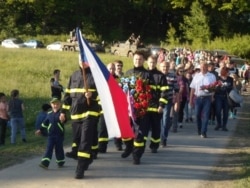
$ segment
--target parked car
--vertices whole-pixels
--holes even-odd
[[[148,46],[148,47],[150,51],[151,56],[152,55],[156,55],[154,56],[158,55],[158,53],[162,50],[164,50],[166,53],[166,49],[163,48],[159,46],[155,46],[152,45]]]
[[[44,48],[44,45],[41,41],[32,39],[30,40],[29,40],[23,43],[27,46],[26,47],[32,48],[36,48],[34,49],[39,48]]]
[[[19,48],[26,47],[23,41],[19,38],[10,38],[6,39],[1,42],[1,46],[5,47],[6,48]]]
[[[220,58],[224,56],[228,56],[230,54],[225,50],[216,49],[212,51],[212,55],[216,56]]]
[[[88,43],[92,49],[96,52],[103,52],[101,53],[105,52],[105,49],[102,44],[96,43],[97,42],[88,41]]]
[[[47,48],[46,46],[47,50],[55,50],[62,51],[63,50],[62,46],[62,42],[61,41],[57,41],[55,42],[48,45],[47,44]]]

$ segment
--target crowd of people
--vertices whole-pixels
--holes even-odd
[[[195,54],[184,49],[176,52],[175,56],[169,56],[161,53],[154,56],[145,57],[143,53],[138,51],[134,53],[132,68],[124,72],[123,67],[123,61],[117,60],[108,64],[107,68],[112,76],[119,82],[119,78],[133,75],[147,81],[150,86],[151,97],[147,107],[146,113],[134,120],[131,124],[135,123],[138,127],[134,138],[113,138],[118,151],[121,151],[121,157],[126,158],[132,154],[133,164],[138,165],[140,164],[147,145],[147,140],[149,140],[149,147],[152,153],[157,153],[160,147],[166,147],[169,133],[177,133],[187,122],[196,123],[198,135],[202,138],[208,138],[208,124],[215,125],[214,130],[228,131],[227,123],[229,118],[236,118],[237,112],[237,108],[241,105],[230,98],[229,94],[233,89],[239,94],[245,91],[250,72],[250,67],[247,61],[240,72],[235,62],[231,61],[229,57],[220,58],[205,51],[201,51]],[[59,167],[63,166],[65,162],[65,156],[77,160],[75,179],[82,179],[89,166],[98,155],[98,153],[107,153],[109,139],[106,125],[93,76],[90,67],[86,64],[79,61],[79,69],[73,73],[70,77],[67,87],[64,89],[59,82],[60,70],[57,69],[53,71],[54,76],[50,81],[52,97],[50,104],[43,104],[42,109],[37,117],[35,126],[36,134],[46,136],[48,140],[46,151],[40,163],[40,167],[47,169],[52,158],[53,149],[55,148],[56,161]],[[20,95],[18,90],[11,91],[11,99],[8,103],[4,93],[0,93],[0,123],[1,127],[0,142],[1,145],[5,143],[5,135],[7,122],[10,118],[11,126],[11,143],[16,143],[16,137],[17,127],[21,127],[22,142],[26,142],[24,119],[22,112],[24,109],[23,101],[17,97]],[[72,127],[72,144],[71,151],[64,153],[63,147],[64,133],[64,124],[70,118]],[[69,110],[70,117],[67,116]]]

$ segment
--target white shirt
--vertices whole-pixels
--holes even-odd
[[[191,88],[195,89],[195,93],[193,93],[197,96],[207,96],[212,94],[210,93],[208,93],[203,90],[199,89],[204,85],[208,85],[215,82],[216,80],[216,76],[215,78],[214,74],[207,72],[206,74],[202,74],[201,72],[196,74],[195,74],[190,85],[190,89]]]

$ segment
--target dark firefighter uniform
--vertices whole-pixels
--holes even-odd
[[[147,110],[147,114],[143,117],[144,125],[146,128],[145,137],[144,139],[146,144],[148,134],[150,129],[151,129],[150,147],[152,153],[156,153],[159,147],[161,139],[160,140],[161,128],[161,123],[162,113],[158,113],[158,107],[161,106],[164,110],[164,106],[168,103],[167,98],[167,92],[168,88],[166,80],[163,74],[155,68],[156,69],[150,70],[148,70],[151,75],[153,80],[154,80],[150,86],[151,90],[152,97],[149,103],[149,106]]]
[[[64,149],[63,150],[64,132],[64,124],[60,123],[59,117],[60,115],[60,111],[56,112],[49,112],[45,120],[44,120],[40,129],[41,132],[43,133],[47,132],[48,138],[47,142],[47,146],[45,154],[43,158],[42,157],[41,165],[42,167],[46,168],[49,166],[52,156],[54,147],[55,149],[55,151],[56,161],[59,167],[63,166],[65,162]]]
[[[66,110],[70,110],[71,119],[72,121],[73,139],[72,150],[73,154],[77,152],[78,163],[76,171],[76,177],[74,178],[80,179],[84,177],[84,172],[88,167],[97,153],[98,149],[98,141],[97,126],[99,115],[100,108],[98,102],[98,96],[94,80],[91,72],[89,67],[85,69],[86,79],[86,83],[84,83],[82,72],[81,70],[74,72],[70,78],[65,94],[62,109],[62,113],[66,113]],[[89,102],[85,96],[86,86],[88,87],[88,92],[93,92]]]
[[[100,113],[99,121],[98,123],[99,129],[98,146],[98,151],[101,153],[106,153],[108,142],[109,141],[107,129],[106,124],[104,117],[103,111],[101,109]],[[101,108],[101,104],[100,107]]]
[[[127,157],[133,152],[133,158],[134,164],[138,164],[140,163],[140,159],[142,156],[144,152],[145,148],[145,142],[144,137],[148,131],[149,129],[149,124],[145,122],[147,114],[142,117],[138,118],[136,118],[136,126],[138,126],[134,140],[131,138],[122,138],[123,141],[126,147],[124,151],[121,156],[122,158],[126,158]],[[134,68],[127,71],[125,75],[128,76],[134,76],[142,78],[144,80],[148,81],[148,84],[151,85],[155,85],[154,80],[152,76],[149,72],[148,70],[147,70],[143,67],[134,67]]]

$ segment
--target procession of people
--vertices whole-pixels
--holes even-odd
[[[173,55],[165,54],[159,59],[158,54],[147,57],[140,51],[135,52],[131,64],[132,68],[126,71],[123,70],[123,63],[120,59],[107,64],[107,68],[109,72],[116,80],[118,85],[122,79],[134,78],[144,83],[144,90],[138,91],[137,96],[133,93],[137,85],[132,87],[128,85],[128,89],[133,99],[132,105],[133,109],[134,117],[128,114],[131,120],[131,127],[134,131],[134,137],[128,138],[114,138],[115,143],[118,152],[121,152],[121,158],[126,158],[132,155],[132,164],[139,165],[145,152],[147,145],[152,153],[157,154],[161,149],[166,148],[169,134],[178,134],[178,130],[184,128],[185,122],[196,123],[197,130],[193,130],[202,138],[207,138],[211,133],[208,134],[208,126],[215,120],[214,129],[216,131],[221,130],[226,132],[230,129],[227,124],[229,118],[237,118],[237,108],[241,105],[239,101],[235,101],[230,94],[233,89],[239,96],[245,89],[239,80],[240,76],[235,63],[228,58],[219,58],[205,51],[195,53],[189,50],[182,49]],[[86,64],[79,61],[78,65],[79,69],[72,74],[69,79],[68,86],[64,88],[59,82],[60,70],[56,69],[53,73],[54,77],[50,80],[51,86],[52,98],[43,113],[48,115],[43,117],[36,126],[36,135],[42,134],[48,138],[48,143],[46,151],[40,163],[40,167],[47,169],[49,166],[54,147],[56,147],[56,159],[59,167],[63,167],[65,161],[64,156],[77,160],[75,175],[76,180],[84,178],[85,173],[94,160],[98,158],[98,153],[103,154],[108,152],[108,146],[109,138],[99,96],[90,67]],[[16,137],[16,126],[13,122],[18,118],[23,120],[22,111],[24,109],[22,100],[18,99],[19,91],[14,89],[12,93],[13,99],[8,103],[3,92],[0,98],[1,146],[5,141],[5,135],[7,123],[10,113],[12,132],[11,143],[15,143]],[[63,146],[64,123],[69,119],[72,126],[72,146],[71,151],[64,153]],[[245,72],[249,69],[249,63],[245,63],[244,84],[248,84],[248,76]],[[24,122],[22,120],[22,125],[21,134],[23,142],[26,142]],[[138,107],[136,100],[140,100],[142,106]],[[67,111],[70,111],[70,116],[67,118]],[[48,111],[51,106],[53,111]],[[141,95],[141,99],[135,98]]]

